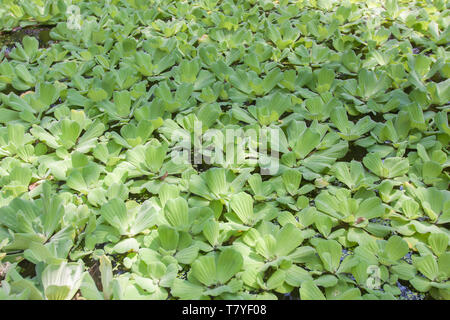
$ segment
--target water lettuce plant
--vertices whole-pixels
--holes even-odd
[[[153,299],[262,299],[343,300],[450,299],[450,197],[448,113],[450,109],[449,3],[444,1],[400,0],[373,1],[293,0],[266,1],[252,0],[197,1],[144,0],[0,0],[0,251],[0,299]]]

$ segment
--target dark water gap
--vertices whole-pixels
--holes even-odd
[[[39,48],[46,48],[50,46],[53,42],[50,36],[50,32],[54,25],[34,25],[36,26],[18,27],[10,31],[0,31],[0,44],[2,48],[6,47],[6,52],[8,53],[14,47],[16,43],[22,43],[24,37],[28,36],[36,38],[39,42]]]

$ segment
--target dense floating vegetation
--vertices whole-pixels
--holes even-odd
[[[254,0],[189,0],[185,1],[149,0],[0,0],[0,254],[0,299],[283,299],[450,299],[450,254],[448,250],[450,210],[448,143],[450,135],[448,116],[450,95],[449,4],[443,0],[412,1]],[[227,152],[246,140],[245,132],[252,131],[261,139],[263,130],[270,132],[266,158],[255,162],[249,157],[212,161],[219,154],[207,132],[218,138],[229,129],[241,135],[224,146]],[[175,160],[173,151],[194,148],[193,159],[186,163]],[[173,132],[185,132],[188,139],[179,139]]]

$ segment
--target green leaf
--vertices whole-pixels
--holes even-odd
[[[131,102],[131,95],[129,91],[115,91],[113,94],[114,102],[116,109],[115,111],[119,117],[123,117],[124,118],[128,116],[130,112]]]
[[[298,194],[297,193],[301,182],[302,176],[302,175],[299,171],[291,169],[287,169],[289,170],[284,171],[282,175],[283,182],[288,192],[292,195]]]
[[[367,220],[382,216],[383,215],[385,210],[380,199],[376,197],[372,197],[362,201],[355,216],[358,217],[363,217],[367,219]]]
[[[266,285],[268,290],[273,290],[278,288],[282,286],[284,282],[286,277],[286,273],[284,270],[278,269],[271,275],[267,281]]]
[[[450,253],[448,252],[444,252],[446,253],[441,254],[438,259],[438,265],[440,273],[443,273],[447,279],[450,275]]]
[[[320,134],[309,128],[303,132],[303,133],[297,141],[294,148],[293,149],[295,152],[298,158],[302,159],[306,157],[309,153],[317,147],[320,141]]]
[[[428,242],[430,246],[433,251],[437,256],[441,256],[444,252],[445,253],[447,248],[449,240],[447,235],[443,233],[432,233],[428,238]]]
[[[276,237],[277,241],[275,251],[278,256],[286,256],[299,246],[303,242],[304,238],[301,231],[292,224],[288,223],[280,229]]]
[[[310,241],[316,248],[318,254],[326,270],[334,273],[338,268],[340,263],[340,259],[342,254],[342,247],[337,241],[333,240],[326,240],[318,238],[315,238]]]
[[[62,202],[58,196],[52,196],[52,192],[51,187],[49,182],[43,182],[42,187],[44,192],[42,197],[43,201],[44,208],[44,212],[42,216],[42,220],[45,234],[48,239],[56,230],[61,221],[64,214],[64,208]]]
[[[153,205],[148,202],[144,202],[140,207],[135,219],[131,225],[130,230],[130,234],[136,234],[140,233],[145,230],[152,227],[156,224],[158,218],[157,210]]]
[[[442,166],[438,163],[434,161],[425,161],[422,168],[422,175],[426,180],[436,178],[441,174],[442,170]]]
[[[340,106],[333,109],[330,114],[330,118],[333,123],[338,129],[340,131],[343,133],[347,133],[351,126],[350,122],[349,122],[345,108],[341,106]]]
[[[130,252],[137,252],[139,249],[139,244],[135,238],[129,238],[123,240],[119,242],[113,246],[112,251],[114,253],[122,254]]]
[[[307,280],[302,283],[299,291],[301,300],[326,300],[325,296],[324,295],[317,286],[312,280]]]
[[[196,279],[202,283],[207,286],[211,286],[213,284],[217,283],[218,279],[216,277],[216,266],[215,259],[214,255],[206,255],[208,256],[203,256],[197,259],[192,265],[191,270],[192,274]]]
[[[173,228],[169,226],[165,225],[160,225],[158,228],[158,234],[161,245],[165,250],[175,250],[178,246],[179,239],[179,235],[177,231]]]
[[[226,179],[226,173],[225,169],[221,168],[213,168],[211,169],[206,171],[204,177],[207,185],[211,192],[218,197],[222,197],[221,196],[226,194],[228,190],[228,185]]]
[[[177,252],[175,256],[176,260],[180,263],[186,264],[190,264],[194,262],[198,255],[199,249],[196,245],[185,248]]]
[[[335,74],[334,71],[327,68],[322,68],[319,70],[314,72],[314,73],[316,77],[316,89],[315,87],[316,92],[321,93],[322,93],[326,92],[330,90],[335,78]]]
[[[239,218],[243,223],[247,225],[251,225],[253,221],[254,217],[253,208],[253,198],[245,192],[239,192],[241,193],[234,194],[231,198],[230,202],[230,206],[233,211]]]
[[[80,289],[81,294],[85,299],[90,300],[102,300],[105,298],[104,297],[100,292],[96,286],[96,285],[92,277],[89,273],[85,273],[83,277],[82,284],[81,282]]]
[[[173,285],[171,291],[172,295],[184,300],[186,299],[191,300],[196,300],[200,299],[203,295],[203,287],[199,285],[193,284],[192,283],[185,280],[180,279],[176,278],[173,283]]]
[[[408,253],[409,249],[407,242],[405,241],[399,236],[394,235],[390,237],[386,244],[386,245],[385,249],[389,258],[393,260],[398,260],[405,256]]]
[[[427,256],[419,257],[413,257],[413,263],[416,268],[424,275],[433,282],[436,279],[439,274],[439,270],[437,262],[433,257],[432,255],[425,255]]]
[[[59,97],[59,91],[53,84],[47,83],[39,83],[36,88],[39,98],[38,98],[40,102],[44,105],[43,109],[47,108],[51,105],[56,102]]]
[[[75,294],[80,287],[83,273],[82,265],[77,263],[68,263],[64,262],[59,265],[48,265],[42,273],[42,282],[46,298],[50,300],[70,300]]]
[[[158,140],[154,139],[153,138],[148,144],[146,148],[145,155],[145,160],[147,165],[151,172],[157,173],[160,169],[161,168],[167,153],[167,145],[165,144],[161,144]]]
[[[113,274],[111,262],[108,258],[107,256],[103,255],[100,258],[100,266],[99,268],[101,276],[101,280],[103,291],[103,295],[104,299],[108,300],[111,298],[112,294],[112,288]]]
[[[338,280],[335,276],[331,275],[323,275],[318,278],[314,280],[314,283],[319,286],[325,287],[326,288],[335,286],[338,282]]]
[[[188,204],[185,199],[181,197],[176,197],[178,198],[168,200],[164,209],[165,216],[170,225],[174,227],[178,230],[185,230],[189,227]]]
[[[128,229],[128,223],[129,219],[126,208],[125,204],[122,200],[118,199],[112,199],[102,206],[100,211],[101,215],[110,225],[114,227],[122,234],[126,234]]]
[[[74,121],[67,119],[63,119],[61,123],[61,144],[67,149],[71,148],[72,147],[76,144],[78,138],[81,132],[81,128],[79,124],[75,121]]]
[[[407,263],[402,263],[395,265],[391,266],[391,269],[393,273],[399,277],[399,279],[406,280],[408,281],[415,277],[417,272],[415,267]]]
[[[294,264],[287,270],[286,271],[286,275],[285,279],[286,283],[292,286],[296,287],[300,287],[301,284],[305,281],[311,280],[313,279],[311,275],[304,269]]]
[[[232,277],[238,272],[242,269],[243,263],[243,259],[242,254],[232,248],[227,248],[221,252],[218,258],[217,265],[217,274],[216,276],[219,283],[224,284]]]
[[[218,222],[214,220],[209,220],[204,224],[203,229],[203,234],[208,241],[211,245],[211,246],[215,246],[217,243],[219,236],[219,231],[220,227]]]

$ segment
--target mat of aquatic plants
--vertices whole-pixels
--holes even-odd
[[[450,30],[449,2],[438,0],[335,1],[331,0],[176,0],[0,0],[0,259],[0,299],[446,299],[450,299],[450,253],[448,249],[450,214],[449,170]],[[237,134],[223,144],[229,132]]]

